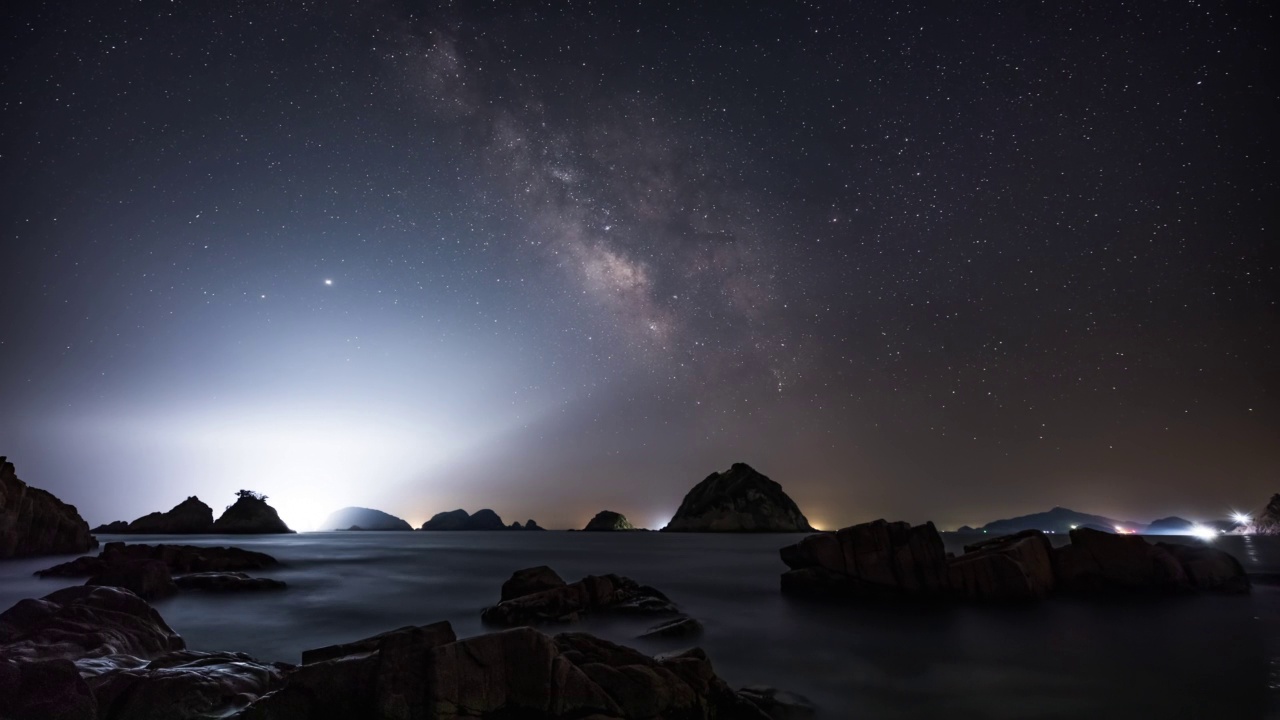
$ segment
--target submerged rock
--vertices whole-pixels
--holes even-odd
[[[548,590],[564,587],[566,583],[554,570],[547,566],[537,566],[516,571],[503,585],[501,589],[501,602]]]
[[[691,617],[683,615],[654,626],[641,633],[638,637],[644,639],[667,638],[695,638],[701,635],[704,630],[702,623]]]
[[[4,456],[0,456],[0,559],[86,552],[97,545],[86,522],[82,519],[75,507],[62,501],[49,492],[32,487],[17,478],[15,468]]]
[[[332,513],[318,529],[323,530],[338,530],[342,529],[376,531],[409,531],[413,529],[409,523],[398,517],[378,510],[358,507],[346,507]]]
[[[266,503],[266,498],[243,490],[239,494],[236,502],[230,506],[226,510],[213,524],[212,529],[213,533],[240,534],[282,534],[294,532],[279,518],[277,511]]]
[[[87,556],[34,573],[41,577],[87,577],[102,573],[109,565],[142,560],[157,560],[163,562],[172,574],[211,572],[231,572],[269,568],[279,564],[275,558],[267,554],[233,547],[205,547],[186,545],[150,544],[126,544],[122,542],[112,542],[105,545],[97,557]]]
[[[487,624],[504,627],[573,622],[585,615],[607,613],[638,615],[679,615],[679,611],[667,597],[652,587],[640,585],[629,578],[616,575],[588,576],[575,583],[554,585],[554,580],[559,578],[550,568],[540,567],[518,571],[504,586],[502,595],[515,595],[481,611],[481,620]],[[531,585],[535,582],[551,585],[549,589],[521,594],[525,584]]]
[[[814,530],[796,505],[783,491],[780,485],[743,463],[735,463],[729,470],[712,474],[689,491],[672,519],[663,530],[689,532],[810,532]]]
[[[182,590],[195,590],[219,593],[231,593],[282,590],[288,588],[285,582],[269,578],[255,578],[241,572],[207,572],[180,576],[174,579],[176,587]]]
[[[607,510],[602,510],[591,519],[584,529],[584,531],[628,531],[637,529],[629,522],[625,516],[619,513]]]
[[[86,581],[85,585],[119,587],[127,589],[142,598],[149,601],[167,597],[177,593],[178,589],[165,563],[158,560],[129,560],[107,565],[99,572]]]

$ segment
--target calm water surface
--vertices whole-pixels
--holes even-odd
[[[1188,718],[1280,718],[1277,672],[1280,655],[1280,586],[1258,585],[1250,597],[1205,596],[1149,601],[1087,603],[1060,599],[1025,608],[952,608],[835,607],[784,598],[779,592],[779,547],[801,537],[633,533],[432,533],[418,532],[308,534],[228,538],[148,536],[144,541],[238,546],[273,554],[286,566],[262,574],[287,581],[287,592],[222,597],[191,592],[155,604],[193,649],[245,651],[262,659],[297,662],[303,649],[356,639],[405,625],[449,620],[460,636],[482,633],[478,610],[497,601],[501,583],[516,569],[546,563],[571,582],[586,574],[619,573],[659,588],[707,627],[700,641],[719,672],[733,687],[761,682],[807,695],[827,718]],[[32,578],[31,573],[63,558],[0,562],[0,608],[26,597],[39,597],[75,581]],[[1239,557],[1251,573],[1280,573],[1280,538],[1223,537],[1213,543]],[[652,653],[676,649],[688,643],[633,640],[644,624],[611,622],[583,628]],[[958,552],[968,538],[946,533],[947,548]],[[138,542],[140,537],[100,537]]]

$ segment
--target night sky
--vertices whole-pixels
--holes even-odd
[[[378,507],[418,524],[438,510],[492,508],[510,520],[578,528],[603,507],[624,513],[638,526],[661,526],[695,482],[740,460],[777,479],[815,523],[826,528],[882,517],[953,526],[1063,506],[1142,522],[1172,513],[1203,521],[1261,507],[1280,486],[1277,128],[1280,124],[1272,2],[1063,3],[718,3],[715,10],[682,3],[159,2],[9,2],[1,17],[0,447],[24,479],[77,505],[91,525],[166,509],[195,493],[220,512],[240,487],[264,492],[289,524],[305,530],[342,505]]]

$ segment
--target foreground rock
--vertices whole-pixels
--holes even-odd
[[[0,559],[86,552],[98,544],[91,534],[88,524],[82,519],[75,507],[63,502],[49,492],[32,487],[17,478],[15,468],[4,456],[0,456]]]
[[[41,577],[87,577],[103,573],[108,566],[135,561],[153,560],[162,562],[172,574],[215,572],[237,572],[263,569],[278,566],[278,561],[268,554],[231,547],[203,547],[187,545],[150,544],[126,544],[122,542],[106,543],[97,557],[87,556],[34,573]]]
[[[108,586],[125,588],[142,598],[149,601],[167,597],[177,593],[178,589],[165,563],[158,560],[131,560],[106,565],[102,571],[89,578],[85,584],[92,586]]]
[[[650,616],[676,616],[680,614],[675,605],[658,590],[618,575],[588,576],[577,582],[566,585],[550,568],[543,566],[517,571],[503,586],[501,603],[482,610],[481,617],[486,624],[507,627],[573,622],[588,614],[620,614]]]
[[[186,719],[224,717],[280,685],[286,668],[263,664],[244,654],[185,651],[183,641],[144,600],[121,588],[81,586],[58,591],[38,600],[22,600],[0,615],[0,717],[39,720],[136,720],[146,718]]]
[[[119,521],[95,528],[94,532],[122,534],[198,534],[213,532],[213,512],[211,508],[196,497],[191,496],[167,512],[154,512],[128,523]]]
[[[288,587],[283,581],[268,578],[255,578],[241,572],[208,572],[181,576],[174,579],[176,587],[182,590],[194,590],[218,593],[234,593],[282,590]]]
[[[782,575],[782,591],[793,594],[824,597],[869,598],[904,598],[998,602],[1039,600],[1055,593],[1086,595],[1117,592],[1174,593],[1201,590],[1230,593],[1249,592],[1249,581],[1238,561],[1225,552],[1209,547],[1151,543],[1136,535],[1117,535],[1081,527],[1070,532],[1071,545],[1054,549],[1041,531],[1030,530],[972,545],[959,557],[948,556],[933,523],[913,527],[905,523],[879,520],[813,536],[780,550],[782,560],[792,569]]]
[[[796,505],[783,491],[780,485],[743,463],[736,463],[728,471],[712,474],[690,490],[664,531],[699,532],[810,532],[814,530]]]
[[[438,513],[422,525],[421,529],[425,531],[491,531],[514,530],[543,530],[532,519],[528,520],[522,527],[519,522],[514,522],[509,526],[504,524],[499,515],[491,509],[482,509],[472,515],[461,509]]]
[[[240,534],[282,534],[294,532],[279,518],[277,511],[266,503],[267,497],[242,489],[237,495],[238,499],[213,524],[212,529],[213,533]]]
[[[327,530],[356,529],[368,531],[409,531],[413,529],[409,523],[398,517],[378,510],[356,507],[346,507],[332,513],[320,527],[319,530]]]
[[[625,531],[638,530],[627,519],[625,516],[620,513],[604,510],[595,515],[589,522],[584,529],[584,531]]]
[[[527,626],[457,641],[447,623],[419,628],[406,628],[352,644],[327,649],[290,675],[281,689],[261,698],[242,713],[245,720],[297,720],[333,717],[475,718],[479,719],[538,718],[544,720],[576,718],[611,719],[669,718],[766,720],[767,716],[750,700],[734,692],[717,676],[705,654],[696,649],[657,659],[586,634],[570,633],[551,637]]]

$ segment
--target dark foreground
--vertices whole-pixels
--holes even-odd
[[[157,609],[191,649],[241,651],[263,660],[296,663],[304,649],[355,640],[399,627],[448,620],[460,638],[482,633],[479,610],[497,601],[500,584],[516,569],[547,563],[566,577],[615,572],[658,587],[707,629],[699,641],[717,672],[732,688],[759,682],[807,695],[825,717],[1134,718],[1265,717],[1274,703],[1280,588],[1260,583],[1249,596],[1195,596],[1152,601],[1091,602],[1055,600],[1028,608],[968,607],[945,609],[831,606],[790,600],[779,594],[779,547],[796,539],[789,536],[664,535],[655,534],[333,533],[233,539],[235,545],[276,555],[285,565],[259,574],[287,581],[288,591],[231,597],[190,593],[155,602]],[[58,558],[0,563],[0,608],[78,582],[67,579],[38,580],[29,575]],[[689,640],[636,640],[646,621],[590,621],[574,627],[655,655],[688,646]],[[1214,541],[1256,573],[1280,571],[1280,543],[1275,538],[1231,538]],[[150,537],[144,541],[229,545],[228,538]],[[949,549],[972,539],[947,535]]]

